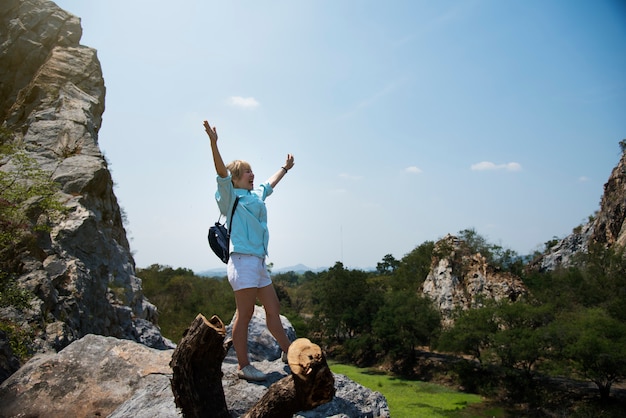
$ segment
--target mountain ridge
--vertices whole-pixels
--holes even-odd
[[[328,269],[330,267],[311,268],[303,264],[299,263],[292,266],[277,268],[272,268],[271,271],[274,274],[279,274],[291,272],[302,274],[308,271],[318,273]],[[222,268],[217,268],[194,272],[196,275],[204,277],[224,277],[227,275],[226,266]]]

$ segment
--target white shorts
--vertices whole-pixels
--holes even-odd
[[[261,288],[270,285],[272,282],[264,259],[256,256],[237,253],[232,253],[227,264],[227,273],[229,282],[234,291],[249,288]]]

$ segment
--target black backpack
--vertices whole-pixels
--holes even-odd
[[[225,224],[226,220],[223,225],[220,223],[219,218],[215,225],[210,227],[208,233],[208,238],[209,244],[214,253],[225,263],[228,263],[229,257],[229,253],[230,233]],[[239,197],[237,195],[231,214],[231,228],[234,213],[239,201]]]

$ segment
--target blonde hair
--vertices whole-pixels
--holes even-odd
[[[239,179],[245,170],[251,170],[251,166],[248,162],[241,160],[234,160],[226,166],[227,170],[231,173],[232,180]]]

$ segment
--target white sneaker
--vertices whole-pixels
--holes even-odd
[[[250,364],[239,370],[238,371],[238,377],[250,381],[263,381],[267,379],[267,375],[260,371]]]

